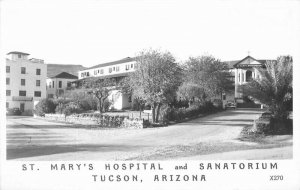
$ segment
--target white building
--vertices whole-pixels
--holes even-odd
[[[71,87],[71,82],[72,82],[78,79],[78,77],[69,73],[65,72],[61,72],[61,73],[52,77],[47,77],[46,83],[47,85],[47,97],[50,98],[58,97],[59,96],[64,95],[65,92],[68,87]]]
[[[243,96],[243,94],[238,90],[240,86],[249,82],[253,79],[257,79],[261,76],[259,76],[258,68],[260,68],[265,67],[265,63],[268,61],[272,61],[270,60],[257,60],[250,56],[248,56],[243,59],[235,63],[233,66],[235,69],[235,98],[242,98]]]
[[[127,57],[127,58],[112,62],[111,62],[100,64],[97,65],[89,68],[87,68],[78,72],[78,78],[81,79],[91,77],[98,77],[102,76],[107,77],[113,77],[117,74],[121,76],[124,74],[132,72],[135,70],[135,62],[133,58]]]
[[[32,115],[32,111],[34,107],[42,98],[46,98],[46,84],[47,66],[45,65],[43,60],[34,58],[28,59],[29,54],[17,51],[8,53],[8,57],[6,60],[6,108],[20,108],[24,115]]]
[[[127,58],[112,62],[105,63],[101,64],[88,68],[85,69],[78,72],[78,78],[81,80],[85,80],[83,79],[91,77],[106,78],[113,78],[117,81],[127,76],[130,72],[134,72],[136,67],[136,63],[133,58],[127,57]],[[131,103],[132,103],[130,95],[121,93],[119,90],[114,90],[110,95],[108,98],[112,103],[111,108],[119,110],[131,107]]]

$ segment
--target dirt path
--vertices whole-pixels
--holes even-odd
[[[129,160],[136,159],[140,160],[149,159],[181,159],[197,157],[199,155],[205,155],[215,153],[226,152],[249,149],[254,149],[263,147],[268,148],[273,148],[280,145],[274,144],[261,146],[257,144],[237,141],[237,139],[243,127],[252,123],[253,119],[257,118],[261,110],[233,110],[222,112],[201,118],[186,122],[161,128],[135,129],[89,129],[76,126],[62,124],[30,118],[20,118],[16,117],[7,119],[7,159],[30,160]],[[291,146],[291,143],[284,142],[279,146]]]

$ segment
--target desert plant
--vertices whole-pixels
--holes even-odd
[[[281,56],[275,61],[270,61],[265,64],[266,68],[267,69],[261,68],[258,69],[259,74],[259,78],[251,81],[245,85],[241,86],[241,90],[245,96],[249,96],[257,100],[268,107],[269,111],[273,114],[276,119],[284,123],[288,118],[290,109],[292,111],[292,94],[293,88],[292,84],[293,80],[293,67],[292,65],[293,61],[291,56]]]

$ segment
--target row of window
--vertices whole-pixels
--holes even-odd
[[[51,83],[50,81],[48,87],[50,88],[54,88],[55,86],[55,84],[53,80],[51,85]],[[62,88],[62,81],[59,81],[58,86],[58,88]],[[67,87],[71,87],[71,82],[67,82]]]
[[[120,66],[112,66],[114,67],[109,67],[108,69],[108,73],[117,72],[121,71],[120,70]],[[132,69],[136,67],[136,64],[130,63],[132,64],[129,64],[125,65],[125,69],[126,71],[130,69]],[[98,69],[94,70],[94,75],[96,75],[100,74],[100,75],[104,74],[104,69]],[[90,75],[90,73],[88,72],[82,72],[81,75],[81,77],[89,77]]]
[[[25,86],[26,84],[26,80],[25,79],[21,79],[21,86]],[[10,78],[6,78],[6,85],[10,85]],[[40,80],[36,80],[36,86],[38,86],[39,87],[41,83],[41,81]]]
[[[41,97],[41,91],[34,91],[34,97]],[[26,91],[22,90],[19,91],[19,96],[26,96]],[[11,90],[6,90],[6,96],[11,96]]]
[[[21,74],[26,74],[26,67],[21,67]],[[41,75],[41,69],[36,69],[36,75]],[[6,73],[10,73],[10,66],[6,66]]]

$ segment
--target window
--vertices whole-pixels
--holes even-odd
[[[10,83],[10,78],[6,78],[6,85],[9,85]]]
[[[26,96],[26,91],[19,91],[19,96]]]
[[[40,80],[36,80],[36,86],[40,86]]]
[[[48,86],[49,86],[50,89],[51,87],[51,83],[50,81]]]
[[[6,108],[9,108],[9,102],[6,102]]]
[[[112,68],[110,66],[109,71],[110,74],[112,72]]]
[[[238,82],[240,82],[240,72],[238,75]]]
[[[6,90],[6,96],[11,96],[11,90]]]
[[[25,86],[25,79],[21,79],[21,86]]]
[[[21,74],[25,74],[26,72],[26,68],[25,67],[21,67]]]
[[[67,82],[67,87],[71,87],[71,82]]]
[[[22,57],[21,54],[18,54],[18,58],[21,58]]]
[[[88,73],[87,71],[86,76],[89,76],[89,72]]]
[[[100,74],[104,74],[104,70],[102,68],[100,71]]]
[[[126,65],[126,70],[129,70],[129,66],[131,65]]]
[[[119,71],[119,66],[117,66],[116,69],[116,71]]]
[[[131,64],[131,68],[133,68],[133,64]]]
[[[59,81],[59,88],[62,88],[62,81]]]
[[[94,75],[97,75],[97,70],[94,70]]]
[[[41,97],[41,91],[34,91],[34,97]]]
[[[10,73],[10,66],[6,66],[6,73]]]
[[[246,72],[246,82],[248,82],[252,80],[252,71],[248,70]]]
[[[54,89],[54,81],[52,81],[52,86]]]
[[[113,67],[113,71],[117,70],[115,69],[117,68]]]
[[[41,69],[36,69],[36,75],[41,75]]]

